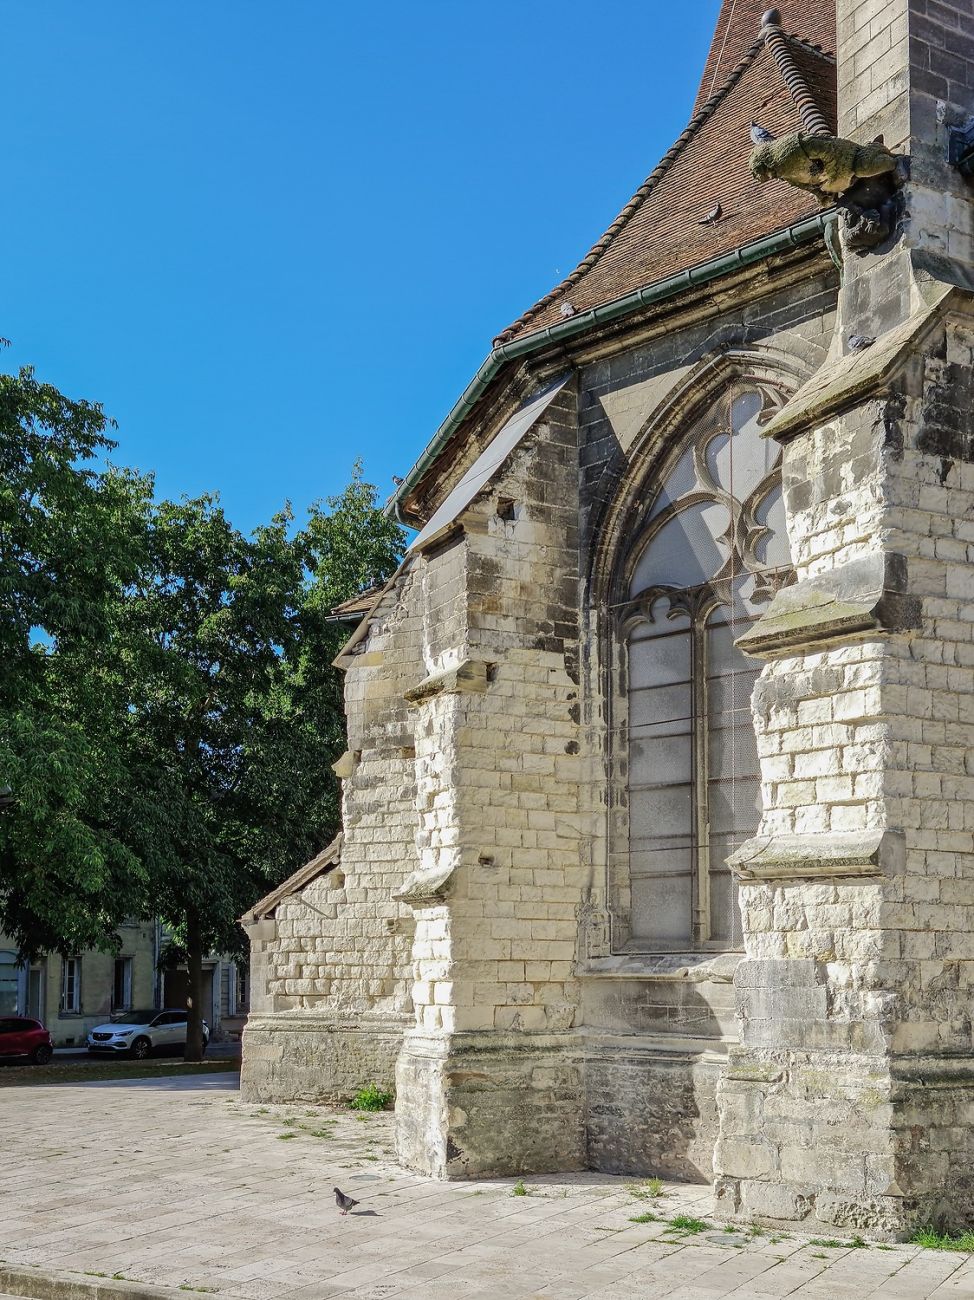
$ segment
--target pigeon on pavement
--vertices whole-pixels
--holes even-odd
[[[360,1203],[344,1193],[338,1188],[334,1187],[336,1205],[340,1208],[342,1215],[346,1215],[346,1213]]]
[[[756,146],[773,141],[775,138],[773,134],[753,120],[750,122],[750,137],[752,141]]]
[[[714,208],[703,218],[697,223],[703,225],[713,225],[720,221],[723,214],[722,205],[718,202]]]
[[[873,345],[876,341],[874,336],[867,336],[856,334],[852,334],[847,337],[847,341],[850,351],[855,352],[864,351]]]

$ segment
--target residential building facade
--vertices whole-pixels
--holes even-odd
[[[120,948],[117,955],[90,950],[68,957],[50,953],[28,963],[21,963],[15,945],[0,932],[0,1013],[28,1016],[41,1020],[50,1031],[55,1047],[84,1046],[88,1030],[118,1011],[156,1005],[157,976],[156,969],[156,925],[134,922],[119,928]]]
[[[160,922],[131,922],[119,927],[120,948],[117,954],[88,950],[69,957],[47,953],[30,962],[21,962],[15,943],[0,932],[0,1013],[37,1018],[51,1031],[54,1047],[79,1047],[85,1044],[88,1031],[117,1012],[137,1008],[185,1007],[187,976],[184,968],[161,969],[160,962],[166,931]],[[249,971],[247,965],[226,954],[209,954],[204,963],[204,1012],[214,1040],[240,1037],[249,1009]]]

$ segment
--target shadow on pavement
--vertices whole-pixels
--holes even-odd
[[[73,1081],[74,1086],[89,1088],[139,1088],[151,1090],[172,1091],[202,1090],[211,1091],[238,1091],[240,1078],[237,1071],[205,1074],[191,1074],[172,1076],[143,1077],[130,1079],[120,1078],[88,1081],[80,1080]]]

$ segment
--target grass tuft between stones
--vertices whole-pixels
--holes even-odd
[[[690,1234],[696,1234],[709,1229],[713,1226],[705,1221],[689,1215],[681,1214],[673,1217],[669,1222],[670,1229]]]
[[[833,1249],[869,1249],[869,1242],[857,1235],[847,1241],[836,1239],[826,1239],[814,1238],[809,1240],[808,1245]]]
[[[365,1087],[361,1088],[349,1102],[350,1109],[359,1111],[376,1112],[386,1109],[393,1099],[393,1093],[380,1089],[374,1082]]]
[[[910,1239],[911,1243],[927,1249],[968,1253],[974,1253],[974,1231],[969,1230],[959,1235],[952,1235],[948,1233],[939,1233],[931,1226],[927,1226],[916,1231]]]

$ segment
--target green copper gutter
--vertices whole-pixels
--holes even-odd
[[[602,305],[569,317],[556,324],[494,348],[390,500],[386,509],[401,522],[410,526],[401,514],[401,502],[418,483],[427,469],[438,456],[471,409],[475,406],[505,363],[540,350],[548,345],[572,338],[592,328],[626,316],[646,307],[677,295],[684,290],[710,282],[730,273],[807,242],[823,234],[834,210],[830,209],[772,234]]]

